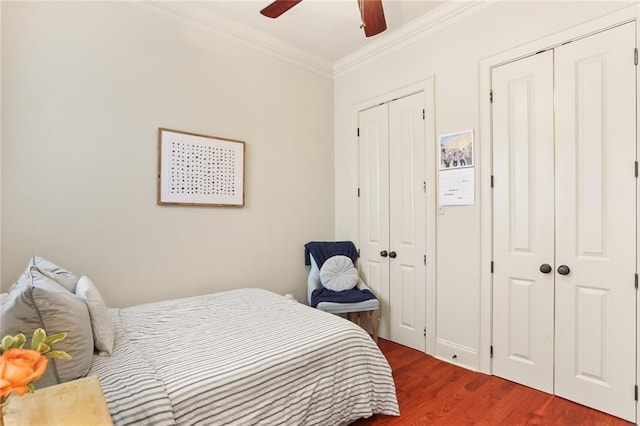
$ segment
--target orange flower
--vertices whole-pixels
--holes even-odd
[[[5,350],[0,358],[0,399],[5,397],[14,392],[21,396],[27,392],[29,383],[39,379],[45,371],[49,360],[39,352],[32,350],[14,348]]]

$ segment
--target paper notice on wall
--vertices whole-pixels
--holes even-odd
[[[439,205],[443,206],[448,205],[474,205],[474,167],[467,168],[440,170],[439,177]]]
[[[452,205],[473,205],[474,203],[474,134],[472,129],[454,133],[440,135],[439,166],[439,206]]]

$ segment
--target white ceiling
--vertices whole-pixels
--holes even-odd
[[[326,61],[333,62],[359,49],[374,40],[439,6],[444,1],[408,0],[382,0],[388,30],[374,37],[366,38],[360,26],[361,21],[357,0],[304,0],[276,19],[266,18],[258,12],[269,4],[270,0],[257,1],[253,0],[237,1],[219,0],[200,3],[201,6],[216,14],[224,16],[239,23],[271,35],[310,53]]]
[[[205,26],[218,33],[228,35],[328,74],[333,74],[341,68],[340,63],[344,63],[364,52],[369,55],[411,34],[436,26],[446,20],[472,10],[487,0],[382,0],[388,29],[375,37],[366,38],[360,26],[360,15],[357,0],[304,0],[276,19],[266,18],[258,12],[272,0],[206,0],[202,1],[160,0],[151,0],[151,4],[181,17]]]

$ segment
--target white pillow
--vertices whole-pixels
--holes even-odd
[[[320,269],[320,280],[323,286],[329,290],[338,291],[348,290],[354,288],[358,282],[358,273],[351,260],[349,257],[340,255],[334,256],[326,260]]]
[[[111,355],[114,344],[114,333],[111,319],[106,305],[100,293],[97,288],[88,277],[82,276],[79,280],[76,287],[76,295],[84,301],[88,308],[93,334],[95,348],[99,353],[99,355]]]

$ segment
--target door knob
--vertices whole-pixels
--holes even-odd
[[[551,272],[552,271],[552,267],[548,264],[544,263],[546,264],[542,264],[539,269],[540,271],[541,272],[547,274]]]
[[[568,275],[570,272],[570,268],[566,265],[560,265],[557,270],[559,274],[564,275]]]
[[[380,256],[383,257],[387,257],[388,253],[386,250],[384,250],[380,252]]]
[[[392,258],[396,258],[397,256],[397,255],[395,251],[391,251],[389,254],[389,257]]]

